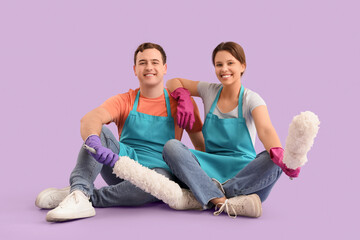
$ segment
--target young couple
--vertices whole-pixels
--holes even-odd
[[[91,153],[82,148],[78,156],[77,163],[70,176],[70,186],[62,189],[49,188],[41,192],[36,199],[36,207],[52,210],[47,213],[46,221],[58,222],[95,216],[95,207],[136,206],[160,200],[143,191],[128,181],[118,178],[111,171],[120,156],[128,156],[143,165],[189,188],[204,209],[215,207],[215,216],[224,211],[230,216],[260,217],[262,211],[261,204],[267,197],[283,171],[291,177],[297,177],[301,168],[294,170],[287,169],[282,163],[283,150],[279,139],[271,123],[265,103],[258,94],[242,86],[241,78],[246,68],[246,62],[244,52],[241,46],[233,42],[220,43],[214,50],[212,58],[219,84],[179,79],[167,80],[167,88],[165,90],[163,77],[167,71],[166,55],[161,46],[153,43],[144,43],[137,48],[134,55],[134,72],[140,83],[141,88],[111,97],[100,106],[86,114],[81,121],[81,135],[86,145],[95,149],[97,153]],[[203,99],[206,116],[203,127],[196,104],[190,96],[199,96]],[[196,150],[190,150],[180,142],[184,128],[187,132]],[[266,150],[256,156],[254,148],[256,131]],[[115,122],[118,128],[120,141],[103,125]],[[108,185],[99,189],[94,188],[94,182],[99,173]]]

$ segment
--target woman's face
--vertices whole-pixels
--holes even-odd
[[[230,85],[237,81],[240,81],[241,75],[241,74],[245,69],[245,65],[241,64],[232,54],[227,51],[219,51],[215,56],[214,60],[215,62],[215,72],[220,82],[224,85]]]

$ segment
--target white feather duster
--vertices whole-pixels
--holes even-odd
[[[311,148],[314,142],[314,140],[318,132],[320,122],[317,115],[310,111],[305,111],[294,117],[289,127],[288,134],[285,145],[283,162],[287,167],[291,169],[295,169],[304,165],[307,161],[307,153]]]
[[[122,156],[115,164],[113,169],[113,173],[118,177],[129,181],[133,184],[146,192],[151,194],[162,201],[167,204],[172,208],[177,210],[202,209],[202,205],[200,204],[189,190],[180,188],[178,184],[153,170],[146,167],[133,160],[126,156]]]

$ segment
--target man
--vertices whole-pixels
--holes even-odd
[[[177,114],[186,115],[181,109],[181,105],[176,100],[169,96],[169,92],[165,89],[163,77],[167,72],[166,55],[161,46],[151,43],[143,43],[136,49],[134,56],[134,72],[140,83],[141,88],[114,96],[105,101],[102,105],[86,114],[81,120],[81,135],[86,145],[96,150],[96,153],[91,153],[84,149],[80,150],[77,163],[70,177],[70,187],[59,189],[50,188],[41,192],[36,199],[36,206],[49,209],[55,208],[47,213],[46,220],[52,222],[64,221],[95,216],[95,207],[126,206],[133,206],[158,201],[154,196],[141,190],[128,181],[117,178],[112,172],[112,168],[119,159],[119,156],[128,156],[143,165],[173,180],[174,178],[162,157],[162,150],[165,143],[171,139],[181,139],[183,131],[176,123]],[[203,137],[201,132],[202,124],[196,104],[193,100],[189,104],[195,107],[195,119],[186,120],[189,124],[187,131],[195,148],[199,150],[205,150]],[[94,182],[99,172],[109,185],[98,189],[94,189]],[[113,122],[117,125],[120,138],[120,142],[114,137],[110,130],[102,126]],[[184,123],[178,123],[182,127],[186,127]]]

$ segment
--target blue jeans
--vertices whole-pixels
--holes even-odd
[[[106,165],[104,165],[96,161],[85,149],[81,148],[78,156],[77,163],[71,174],[70,178],[71,192],[75,190],[80,190],[90,197],[90,199],[94,207],[128,206],[137,206],[152,202],[159,201],[159,200],[150,194],[145,192],[128,181],[116,177],[116,175],[112,173],[112,168]],[[119,154],[119,142],[108,128],[103,126],[102,131],[100,136],[102,145],[112,150],[114,153]],[[94,181],[99,174],[99,172],[108,185],[99,189],[94,188]],[[166,170],[161,168],[155,168],[154,170],[172,180],[176,179],[173,175]]]
[[[165,161],[169,166],[173,174],[181,181],[189,187],[199,202],[205,207],[208,205],[210,200],[223,197],[224,195],[208,175],[202,169],[195,155],[189,151],[188,147],[183,144],[179,140],[172,139],[165,144],[163,151],[163,157]],[[234,177],[222,184],[226,197],[229,198],[241,195],[247,195],[255,193],[259,196],[262,202],[266,200],[272,188],[281,175],[282,171],[278,166],[273,163],[267,151],[263,151]]]

